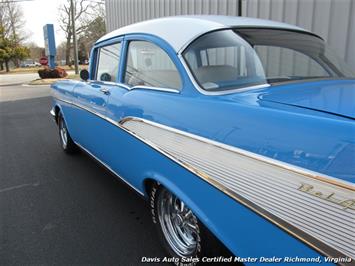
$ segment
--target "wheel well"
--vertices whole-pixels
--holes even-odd
[[[144,191],[147,198],[149,198],[151,190],[154,185],[158,183],[156,180],[149,178],[144,180]]]
[[[60,110],[59,106],[56,105],[54,109],[55,113],[55,120],[58,124],[58,115],[60,111]]]
[[[220,239],[216,237],[204,223],[202,220],[199,220],[202,226],[201,230],[207,240],[211,245],[211,247],[208,252],[212,254],[214,256],[221,256],[228,257],[233,256],[233,254],[224,244]],[[161,183],[151,178],[149,178],[144,180],[144,189],[145,195],[149,201],[151,191],[154,185],[159,184]]]

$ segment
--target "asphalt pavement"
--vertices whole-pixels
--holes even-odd
[[[20,85],[24,83],[27,83],[31,81],[39,78],[39,76],[37,72],[33,73],[18,73],[0,74],[0,86],[11,85]],[[69,74],[74,74],[74,70],[70,70],[66,72]]]
[[[25,73],[17,74],[11,73],[9,74],[0,74],[0,85],[20,85],[23,83],[25,83],[35,79],[39,78],[38,73]]]
[[[0,74],[0,102],[11,101],[34,98],[42,97],[50,95],[50,89],[48,85],[42,85],[36,86],[26,85],[31,81],[38,78],[38,73],[23,73],[21,74]]]
[[[49,85],[42,85],[36,86],[24,84],[18,84],[20,85],[15,84],[17,85],[3,85],[5,86],[0,85],[0,102],[13,101],[24,99],[28,99],[42,97],[49,96],[50,94],[50,89]]]
[[[148,205],[142,198],[84,153],[71,156],[64,154],[59,146],[57,129],[49,114],[51,100],[48,87],[34,87],[17,97],[5,98],[4,89],[20,91],[27,87],[16,85],[0,87],[0,126],[0,265],[139,265],[142,257],[160,257],[164,256],[148,211]],[[44,90],[43,94],[37,94],[38,90]]]

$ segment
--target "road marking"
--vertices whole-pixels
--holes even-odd
[[[44,86],[42,87],[46,86],[50,86],[53,84],[35,84],[31,85],[31,84],[24,83],[20,86],[27,87],[40,87]]]
[[[9,191],[22,188],[30,186],[34,186],[34,187],[39,185],[39,184],[37,181],[36,183],[28,184],[24,184],[10,187],[6,188],[0,189],[0,193]]]
[[[57,225],[50,223],[49,223],[45,225],[41,231],[42,234],[44,231],[51,230],[57,227]]]
[[[19,86],[24,84],[22,83],[11,83],[9,84],[0,84],[0,87],[4,87]]]

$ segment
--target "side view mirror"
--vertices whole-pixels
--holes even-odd
[[[83,68],[80,72],[80,78],[85,81],[87,81],[89,78],[89,74],[88,70],[84,69]]]

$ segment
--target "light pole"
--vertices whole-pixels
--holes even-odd
[[[75,8],[73,0],[71,0],[71,12],[72,30],[73,35],[74,53],[74,60],[75,70],[75,74],[77,74],[79,73],[78,64],[78,55],[77,40],[76,36],[75,19]]]

